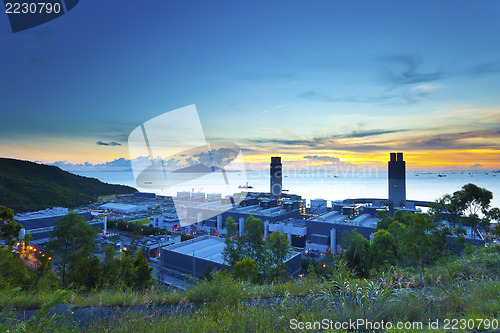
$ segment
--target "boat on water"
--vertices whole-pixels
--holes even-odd
[[[243,185],[239,185],[238,188],[245,188],[250,189],[248,188],[253,188],[253,186],[249,185],[247,181],[246,184],[242,186]]]

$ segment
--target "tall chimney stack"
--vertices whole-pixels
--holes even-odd
[[[390,160],[388,163],[388,192],[389,198],[392,202],[394,207],[404,207],[406,200],[406,187],[405,166],[405,162],[403,159],[403,155],[402,151],[397,153],[390,153]]]
[[[270,172],[270,196],[273,197],[280,197],[282,193],[282,168],[281,157],[271,157]]]

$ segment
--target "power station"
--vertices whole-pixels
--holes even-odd
[[[270,170],[270,193],[271,197],[280,197],[282,194],[282,168],[281,157],[271,157]]]
[[[405,162],[403,159],[403,153],[400,152],[396,153],[390,153],[390,160],[388,163],[388,191],[389,199],[392,203],[394,207],[404,207],[406,203],[406,191]]]

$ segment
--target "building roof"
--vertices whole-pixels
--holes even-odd
[[[22,224],[25,230],[29,230],[43,228],[48,228],[53,226],[55,221],[62,217],[66,215],[70,212],[68,208],[54,207],[55,208],[32,212],[24,213],[15,215],[14,220],[19,223]],[[90,211],[78,210],[77,213],[81,215],[86,213],[90,215]]]
[[[291,225],[294,227],[306,227],[306,222],[305,220],[290,218],[289,219],[271,222],[269,223],[272,224],[280,224]]]
[[[208,236],[203,236],[194,239],[177,244],[171,245],[165,249],[168,250],[188,255],[222,264],[224,264],[222,253],[225,247],[224,239],[216,237]]]
[[[114,203],[108,203],[100,206],[100,208],[101,208],[123,212],[143,210],[145,210],[145,206],[140,206],[128,204]]]
[[[376,228],[377,224],[378,218],[374,218],[367,214],[362,214],[351,220],[349,219],[347,215],[342,215],[335,211],[334,211],[319,215],[313,218],[309,219],[309,221],[318,222],[322,222],[334,224],[352,225],[357,226],[371,228]]]
[[[336,223],[341,223],[345,221],[348,217],[347,215],[343,215],[339,214],[340,213],[336,211],[332,211],[317,216],[308,220],[317,222]]]
[[[18,222],[28,221],[32,220],[45,218],[50,217],[55,217],[67,215],[69,211],[68,208],[56,207],[55,207],[51,209],[47,209],[34,212],[23,213],[15,215],[14,219]]]

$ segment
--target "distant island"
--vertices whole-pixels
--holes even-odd
[[[212,168],[207,166],[203,164],[198,164],[194,165],[179,169],[170,172],[173,173],[208,173],[212,172]],[[229,170],[224,169],[224,170],[225,172],[237,172],[239,173],[243,171],[237,170],[233,170],[229,169]],[[223,168],[222,168],[216,166],[212,167],[214,168],[213,172],[216,172],[220,170],[223,170]]]
[[[212,168],[207,166],[203,164],[198,164],[194,165],[179,169],[172,171],[172,173],[208,173],[212,172]],[[221,170],[221,168],[214,166],[214,172],[220,170]]]
[[[134,188],[122,185],[116,185],[104,183],[94,178],[79,176],[62,170],[55,166],[51,166],[20,160],[4,158],[0,158],[0,205],[14,209],[16,213],[39,210],[59,206],[73,208],[96,201],[99,196],[114,194],[130,194],[138,191]]]

